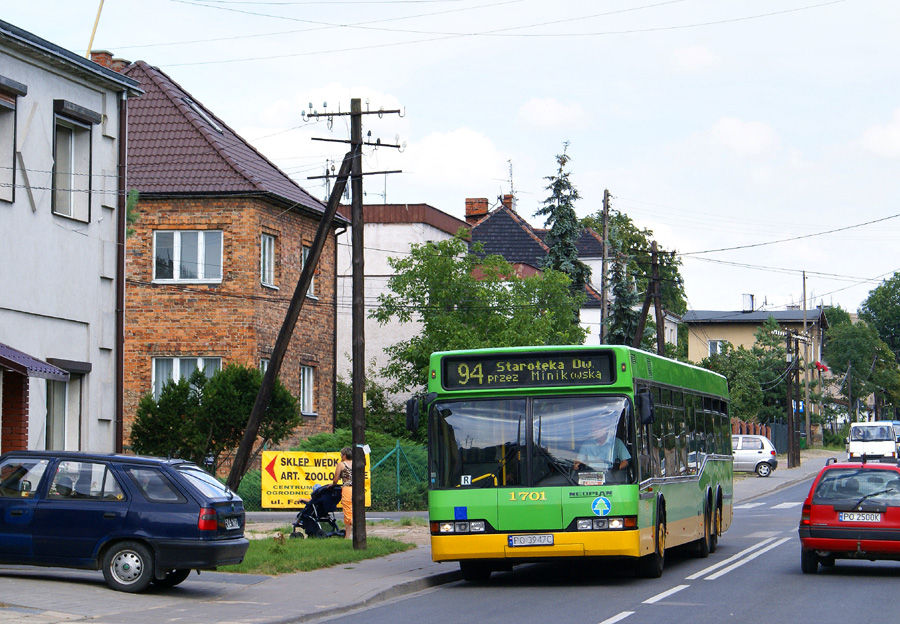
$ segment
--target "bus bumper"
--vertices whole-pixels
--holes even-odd
[[[519,559],[523,560],[553,557],[636,557],[640,555],[640,532],[636,530],[615,531],[551,532],[554,537],[554,545],[510,547],[507,533],[476,535],[431,535],[432,557],[434,561],[454,561],[468,559]]]

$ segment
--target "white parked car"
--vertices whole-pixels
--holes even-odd
[[[777,467],[778,462],[776,449],[772,443],[767,437],[760,435],[742,435],[732,435],[733,465],[733,471],[756,472],[759,477],[768,477]]]

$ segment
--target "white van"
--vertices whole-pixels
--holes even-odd
[[[850,461],[861,461],[864,455],[867,461],[876,461],[886,463],[895,463],[897,459],[897,450],[896,437],[891,423],[885,422],[853,422],[850,427],[850,435],[847,441],[847,449]]]

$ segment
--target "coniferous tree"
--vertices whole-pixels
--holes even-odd
[[[550,249],[544,267],[564,273],[570,277],[572,293],[581,293],[590,277],[590,268],[578,259],[577,242],[584,228],[575,214],[574,204],[581,196],[572,184],[566,166],[571,158],[566,153],[569,142],[565,142],[563,153],[556,156],[558,167],[556,174],[544,177],[549,183],[546,188],[551,195],[543,201],[543,206],[536,211],[535,216],[546,216],[545,225],[550,228],[546,241]]]

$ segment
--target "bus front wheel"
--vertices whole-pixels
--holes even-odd
[[[665,552],[666,532],[665,517],[661,512],[657,512],[657,521],[654,527],[654,552],[639,559],[638,566],[639,575],[646,578],[659,578],[662,574],[665,561]]]

